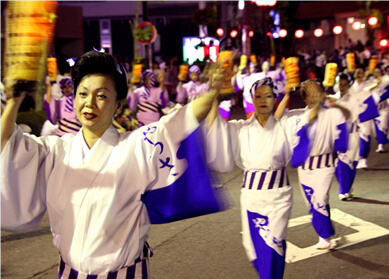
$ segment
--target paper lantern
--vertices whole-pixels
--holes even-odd
[[[47,68],[50,81],[51,82],[56,82],[57,74],[57,59],[54,57],[48,57],[47,60]]]
[[[327,63],[325,69],[325,74],[323,84],[323,86],[327,87],[331,87],[334,85],[337,72],[337,64],[335,63]]]
[[[9,1],[6,25],[6,38],[4,62],[4,66],[5,80],[11,80],[24,83],[31,83],[42,82],[45,76],[48,50],[54,35],[54,29],[56,21],[57,5],[57,1]]]
[[[372,74],[373,74],[375,68],[376,68],[378,61],[378,59],[376,55],[372,55],[369,62],[369,73]]]
[[[247,65],[247,55],[241,55],[240,60],[240,68],[242,69],[246,67]]]
[[[235,92],[233,85],[232,87],[233,67],[233,51],[227,50],[219,52],[217,60],[218,67],[219,69],[223,69],[225,78],[222,87],[220,91],[220,94],[230,94]]]
[[[134,64],[132,70],[132,71],[131,83],[140,83],[141,81],[142,67],[144,66],[141,64]]]
[[[178,80],[183,82],[187,81],[189,66],[188,64],[181,64],[179,67]]]
[[[347,69],[350,73],[354,72],[356,68],[355,63],[355,54],[353,53],[347,53],[346,56]]]
[[[285,60],[285,72],[287,76],[287,84],[291,87],[299,87],[300,85],[300,80],[298,62],[298,57],[290,57]]]

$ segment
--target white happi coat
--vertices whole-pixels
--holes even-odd
[[[141,254],[150,229],[150,223],[145,205],[141,200],[141,195],[151,189],[158,189],[175,181],[187,167],[185,160],[179,160],[176,155],[179,143],[199,125],[190,105],[163,118],[157,123],[145,126],[131,133],[119,134],[112,124],[90,150],[84,141],[82,130],[76,135],[68,134],[61,138],[56,136],[38,137],[23,133],[17,127],[1,153],[1,197],[2,229],[17,232],[24,232],[38,229],[46,209],[49,215],[54,244],[59,248],[60,255],[67,264],[79,271],[91,274],[97,274],[117,270],[123,267],[132,265]]]
[[[345,95],[336,101],[336,105],[337,104],[345,108],[350,111],[350,116],[347,120],[347,127],[349,132],[349,136],[348,151],[345,153],[339,153],[338,155],[339,159],[345,163],[352,169],[354,168],[353,163],[358,160],[359,156],[358,152],[359,150],[359,136],[357,127],[359,122],[359,114],[361,113],[361,109],[360,104],[358,100],[355,95],[351,95],[350,93],[346,93]]]
[[[190,102],[194,100],[204,94],[208,91],[209,87],[207,83],[202,83],[199,81],[194,82],[192,80],[182,85],[181,87],[177,86],[177,93],[176,102],[181,103]]]
[[[367,87],[372,84],[369,82],[365,81],[359,84],[355,81],[349,90],[349,94],[354,95],[361,100],[359,102],[361,107],[364,100],[371,96],[371,92],[363,89]],[[373,122],[374,121],[370,120],[358,124],[359,128],[359,137],[365,141],[370,143],[370,138],[372,127]],[[360,109],[364,110],[367,108],[362,108]]]
[[[276,170],[286,167],[291,158],[293,147],[297,145],[299,139],[296,135],[297,131],[308,121],[307,113],[302,113],[288,112],[285,116],[278,121],[272,116],[270,116],[265,126],[261,127],[254,114],[249,120],[234,120],[226,122],[218,116],[214,124],[210,127],[207,137],[207,148],[208,161],[211,167],[217,171],[222,172],[231,171],[235,164],[244,171],[251,170],[258,170],[265,171]]]
[[[207,155],[208,162],[212,169],[221,172],[230,171],[235,164],[245,171],[256,171],[265,172],[283,170],[291,160],[293,148],[299,143],[299,139],[296,135],[297,131],[307,122],[307,114],[295,115],[290,113],[278,121],[271,115],[265,126],[261,127],[254,114],[249,120],[234,120],[226,122],[219,115],[207,133]],[[280,188],[255,191],[242,188],[241,193],[242,232],[243,242],[248,257],[251,262],[258,257],[251,239],[247,215],[248,211],[265,215],[272,220],[269,224],[270,235],[263,236],[267,245],[280,255],[285,257],[285,250],[279,245],[286,237],[287,225],[292,204],[292,188],[290,186]],[[282,179],[277,175],[277,179]]]
[[[326,207],[328,204],[329,198],[328,194],[335,171],[335,152],[346,152],[348,143],[348,134],[345,117],[340,109],[336,108],[327,108],[322,106],[319,110],[317,120],[312,126],[311,132],[314,136],[312,140],[312,145],[309,156],[304,165],[298,168],[298,173],[300,182],[307,204],[310,204],[314,210],[329,218],[329,213]],[[306,108],[299,110],[308,110]],[[328,236],[320,236],[327,238]]]
[[[312,127],[312,132],[314,129],[314,138],[312,143],[312,147],[310,152],[310,156],[316,156],[324,154],[331,153],[337,151],[335,147],[335,142],[339,137],[341,132],[337,127],[346,123],[346,119],[341,110],[337,108],[327,108],[322,106],[319,110],[317,120]],[[306,108],[301,110],[310,111]],[[343,142],[346,146],[348,144]]]
[[[339,153],[339,159],[348,164],[350,168],[353,168],[353,162],[358,161],[359,157],[359,138],[358,127],[360,124],[360,118],[363,113],[365,118],[361,121],[365,121],[365,119],[373,119],[370,115],[374,115],[374,110],[377,108],[368,107],[365,103],[364,105],[365,100],[371,96],[370,93],[360,88],[362,91],[357,92],[353,90],[348,92],[342,97],[336,101],[336,105],[337,104],[345,108],[350,111],[350,116],[347,120],[347,125],[349,133],[349,138],[348,151],[345,153]]]

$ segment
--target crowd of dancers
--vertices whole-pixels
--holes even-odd
[[[54,243],[61,251],[60,278],[68,278],[63,274],[76,270],[81,274],[110,274],[126,268],[126,273],[147,268],[143,263],[152,253],[147,241],[147,217],[142,207],[136,207],[137,218],[123,199],[129,195],[123,191],[126,179],[133,179],[129,174],[106,169],[103,163],[113,160],[105,149],[110,150],[119,163],[137,173],[135,181],[138,188],[129,199],[135,199],[138,190],[142,193],[139,197],[145,205],[159,203],[150,192],[159,190],[179,174],[180,168],[171,173],[175,166],[174,151],[164,159],[159,155],[173,149],[199,125],[205,140],[206,164],[216,172],[229,172],[236,165],[244,171],[241,195],[242,238],[246,253],[261,278],[283,278],[285,263],[287,226],[292,206],[292,188],[288,180],[287,165],[297,168],[299,183],[312,216],[312,225],[319,237],[316,249],[330,249],[334,228],[330,217],[329,190],[334,176],[339,182],[339,197],[343,202],[352,199],[354,194],[353,184],[358,168],[368,168],[367,161],[370,150],[372,134],[376,137],[378,148],[376,152],[383,153],[388,142],[389,102],[389,64],[385,56],[373,66],[365,61],[352,68],[339,63],[334,84],[329,88],[323,85],[323,76],[312,74],[296,88],[290,84],[282,61],[274,65],[265,59],[253,59],[246,63],[235,53],[233,76],[230,82],[234,92],[227,94],[220,94],[223,69],[215,63],[197,63],[174,68],[174,64],[158,66],[154,69],[144,69],[137,80],[108,54],[93,51],[82,56],[68,74],[59,76],[56,82],[48,83],[44,101],[49,127],[42,130],[42,138],[29,137],[11,126],[22,100],[15,96],[2,109],[2,151],[2,172],[7,168],[8,176],[2,178],[2,212],[24,212],[7,216],[2,224],[4,229],[20,231],[36,228],[46,208],[51,214]],[[81,183],[93,185],[107,184],[102,174],[112,175],[118,195],[106,190],[91,190],[81,195],[73,195],[54,183],[53,179],[61,178],[63,187],[80,179]],[[21,175],[31,178],[31,185],[32,197],[27,198],[32,205],[28,208],[18,207],[15,201],[26,198],[24,194],[7,187]],[[83,223],[98,229],[110,231],[111,239],[91,232],[92,238],[100,243],[98,248],[106,252],[102,261],[87,238],[76,239],[76,233],[86,233]],[[102,162],[96,167],[83,167],[94,177],[100,172],[97,180],[82,177],[82,173],[56,165],[62,160],[77,169],[78,164],[85,165],[93,158]],[[118,219],[124,222],[126,216],[132,220],[125,230],[130,238],[124,239],[109,228],[109,218]],[[240,105],[244,107],[247,119],[230,120],[231,109]],[[62,222],[68,222],[73,216],[63,216],[77,209],[83,217],[64,230]],[[53,204],[56,197],[65,193],[73,206],[70,210],[65,203]],[[95,206],[95,196],[101,198],[107,194],[112,196],[108,204]],[[78,253],[82,247],[89,248],[87,265]],[[21,167],[11,162],[12,153],[16,160],[26,157],[28,162]],[[114,260],[107,260],[109,253],[121,252]],[[157,168],[160,163],[171,170],[165,173]],[[131,238],[134,227],[140,237]],[[34,160],[26,154],[35,149]],[[121,136],[114,136],[111,123]],[[80,158],[80,162],[73,161],[69,154]],[[54,139],[45,136],[53,134],[62,139]],[[121,239],[116,244],[110,243],[115,237]],[[85,202],[93,207],[94,216]],[[153,211],[148,211],[149,217],[153,219]],[[30,145],[30,151],[23,148],[26,144]],[[72,240],[80,246],[74,247]],[[116,221],[116,227],[123,227]],[[99,217],[107,221],[101,223]]]

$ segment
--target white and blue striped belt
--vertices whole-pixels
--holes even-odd
[[[267,190],[279,188],[290,185],[288,177],[287,171],[284,167],[283,169],[271,171],[265,171],[249,170],[245,172],[243,180],[243,184],[242,188],[253,190]]]
[[[357,123],[352,123],[350,130],[351,131],[348,133],[352,134],[350,133],[354,133],[358,132],[358,127]]]
[[[310,156],[301,167],[304,171],[305,169],[310,170],[322,168],[334,167],[337,156],[338,155],[334,152],[330,153],[329,153],[316,156]]]
[[[389,105],[386,100],[382,102],[377,105],[378,110],[382,110],[389,106]]]
[[[138,105],[138,109],[139,111],[148,112],[160,112],[161,107],[159,106],[161,105],[155,102],[140,102]]]
[[[135,261],[133,265],[122,268],[118,270],[102,274],[89,274],[78,271],[74,269],[63,261],[62,257],[60,255],[60,261],[58,269],[58,278],[61,279],[133,279],[137,278],[142,279],[149,279],[149,269],[148,265],[149,259],[152,255],[152,249],[146,241],[144,248],[143,257],[138,257]]]

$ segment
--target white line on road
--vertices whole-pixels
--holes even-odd
[[[357,232],[346,235],[342,235],[331,240],[332,244],[330,249],[340,249],[371,239],[383,236],[389,234],[389,230],[375,224],[363,220],[335,208],[331,210],[331,220],[357,231]],[[317,250],[314,245],[304,248],[299,247],[290,242],[287,242],[286,261],[287,263],[291,263],[295,262],[330,252],[330,250]],[[288,228],[300,225],[310,223],[311,219],[311,215],[307,215],[289,220]]]

